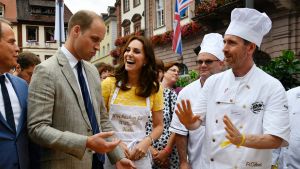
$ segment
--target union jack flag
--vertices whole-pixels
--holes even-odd
[[[172,50],[176,53],[182,55],[182,46],[181,35],[180,18],[182,14],[184,14],[189,5],[189,4],[193,2],[193,0],[176,0],[175,4],[174,21],[173,29],[174,31],[172,45]]]

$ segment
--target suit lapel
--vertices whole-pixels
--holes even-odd
[[[17,129],[16,128],[17,136],[18,136],[21,130],[24,126],[26,124],[27,108],[27,104],[28,88],[24,85],[20,84],[19,81],[16,80],[15,77],[11,76],[12,75],[6,74],[9,76],[7,76],[12,84],[13,87],[18,99],[20,105],[21,111],[20,118],[18,124],[19,122]]]
[[[4,124],[10,131],[11,129],[11,132],[14,132],[10,126],[9,126],[7,122],[2,115],[1,113],[0,115],[0,122]]]
[[[81,92],[80,91],[76,78],[69,63],[67,59],[61,51],[59,50],[57,54],[58,63],[61,65],[62,74],[63,73],[65,77],[75,94],[77,98],[78,103],[81,110],[82,115],[87,125],[91,128],[91,127],[87,114],[85,110],[85,108]]]
[[[100,120],[100,116],[99,109],[97,105],[99,105],[99,103],[98,103],[96,98],[97,98],[96,94],[101,94],[96,92],[98,91],[96,90],[98,86],[95,85],[97,85],[96,80],[97,77],[95,77],[89,66],[84,62],[83,61],[84,65],[83,63],[85,70],[86,74],[89,87],[91,98],[94,110],[98,123],[99,125]]]

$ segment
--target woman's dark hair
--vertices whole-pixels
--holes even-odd
[[[179,63],[174,61],[170,61],[172,62],[165,63],[164,66],[164,70],[165,72],[169,70],[171,67],[176,66],[177,66],[180,72],[180,68],[181,68]]]
[[[158,75],[154,52],[151,42],[149,40],[142,36],[136,36],[134,35],[129,38],[124,47],[121,53],[120,62],[119,61],[120,64],[117,68],[115,74],[116,82],[116,86],[120,87],[120,89],[125,91],[130,89],[131,88],[127,87],[128,79],[128,73],[125,68],[124,58],[124,54],[130,42],[134,40],[138,40],[139,41],[143,44],[143,48],[145,56],[146,63],[142,68],[141,72],[139,76],[139,85],[137,88],[136,95],[143,97],[148,97],[153,93],[154,93],[158,92],[159,88],[159,83],[157,77]],[[119,82],[121,82],[121,85],[119,85]]]

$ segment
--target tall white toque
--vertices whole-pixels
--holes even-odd
[[[234,35],[242,38],[256,44],[259,48],[260,46],[264,35],[265,35],[269,32],[272,26],[272,22],[268,16],[264,13],[262,13],[254,9],[246,8],[235,8],[231,13],[231,21],[225,33],[225,35]]]
[[[210,33],[205,35],[200,46],[201,48],[199,54],[204,52],[209,53],[215,56],[221,61],[225,60],[224,59],[224,54],[223,52],[224,44],[222,35],[218,33]]]

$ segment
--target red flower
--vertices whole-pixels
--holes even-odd
[[[172,41],[173,37],[173,31],[169,31],[164,33],[163,33],[161,38],[161,42],[164,44],[166,44]]]
[[[162,44],[161,43],[162,35],[155,35],[151,37],[152,44],[155,46],[156,45]]]
[[[215,10],[218,5],[223,2],[223,0],[220,2],[219,2],[220,0],[218,2],[215,0],[203,0],[203,2],[202,0],[198,6],[197,4],[196,10],[196,14],[200,15],[202,14],[209,13]]]
[[[116,49],[110,51],[110,55],[114,58],[119,58],[120,54],[121,53],[120,48],[116,48]]]

